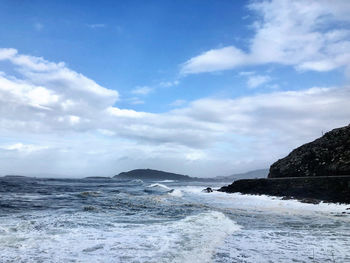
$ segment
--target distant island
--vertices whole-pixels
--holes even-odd
[[[6,178],[10,178],[17,179],[21,179],[32,178],[30,177],[19,175],[5,175],[1,177]]]
[[[230,185],[222,187],[219,191],[231,193],[238,192],[245,194],[265,194],[300,199],[309,202],[316,202],[321,201],[345,203],[350,203],[350,125],[344,127],[338,128],[326,133],[320,138],[312,142],[303,145],[294,150],[287,156],[271,165],[268,178],[262,179],[237,180]]]
[[[131,179],[152,180],[169,180],[188,181],[192,181],[197,180],[202,178],[191,177],[187,175],[184,175],[173,173],[150,169],[136,169],[127,172],[123,172],[118,174],[113,177],[115,179]]]
[[[195,177],[163,171],[152,169],[135,169],[133,170],[119,173],[119,174],[112,177],[104,176],[88,176],[79,179],[88,180],[107,180],[114,179],[131,180],[135,179],[148,180],[166,180],[185,181],[216,182],[224,182],[236,180],[240,179],[261,178],[266,177],[269,171],[268,169],[262,169],[250,171],[243,173],[234,174],[227,176],[219,176],[207,178]],[[3,175],[5,176],[0,176],[0,178],[19,179],[22,178],[33,178],[44,179],[48,177],[32,177],[20,175]],[[50,180],[55,178],[49,177]],[[64,179],[69,179],[68,177]],[[56,179],[60,179],[58,177]]]
[[[259,178],[266,177],[268,173],[269,169],[262,169],[251,171],[245,173],[235,174],[228,176],[220,176],[208,178],[193,177],[186,175],[179,174],[162,171],[158,170],[150,169],[136,169],[127,172],[123,172],[118,174],[113,177],[113,179],[127,179],[134,180],[132,179],[151,180],[168,180],[185,181],[189,181],[212,182],[214,181],[219,182],[225,182],[235,180],[242,178]]]
[[[90,177],[85,177],[82,179],[90,179],[93,180],[91,179],[98,180],[113,179],[111,177],[101,176],[88,176]]]

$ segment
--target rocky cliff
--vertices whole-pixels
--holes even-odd
[[[286,157],[277,161],[270,167],[269,178],[296,177],[325,176],[350,175],[350,125],[335,129],[325,134],[320,138],[312,142],[303,145],[295,149]]]

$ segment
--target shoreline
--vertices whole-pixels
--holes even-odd
[[[316,204],[322,201],[322,202],[337,203],[350,204],[350,176],[322,176],[320,177],[296,177],[249,179],[238,180],[229,185],[222,187],[217,191],[229,193],[234,193],[238,192],[243,194],[266,195],[282,197],[286,199],[295,199],[307,203],[312,203]]]

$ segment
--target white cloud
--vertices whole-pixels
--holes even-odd
[[[174,101],[169,105],[176,107],[182,106],[186,104],[187,102],[186,100],[178,99]]]
[[[88,24],[88,28],[89,27],[93,29],[103,28],[106,27],[106,24],[100,23],[96,23],[98,24]]]
[[[210,50],[202,54],[191,59],[183,64],[181,72],[184,74],[191,74],[205,72],[210,72],[229,69],[249,64],[249,57],[242,51],[233,46],[228,47],[223,48]]]
[[[69,122],[73,125],[80,123],[81,118],[79,116],[71,115],[69,117]]]
[[[134,105],[138,105],[146,103],[145,102],[145,101],[137,97],[133,97],[128,100],[130,103],[130,104]]]
[[[116,133],[110,130],[106,129],[98,129],[97,131],[106,136],[112,136],[116,135]]]
[[[248,7],[252,12],[256,12],[257,18],[253,25],[256,34],[250,41],[249,51],[246,52],[234,46],[229,46],[207,51],[189,60],[182,65],[181,73],[190,74],[226,70],[249,65],[256,65],[270,63],[275,63],[294,66],[297,70],[329,71],[341,67],[350,67],[350,36],[349,23],[350,3],[346,0],[329,1],[325,0],[319,1],[313,0],[306,3],[302,0],[293,1],[283,0],[274,0],[270,1],[254,1]]]
[[[13,49],[0,49],[0,60],[6,60],[14,65],[16,70],[21,74],[22,78],[17,78],[13,76],[7,76],[3,74],[0,77],[0,92],[6,93],[7,100],[10,99],[14,104],[16,100],[21,104],[57,107],[67,109],[67,105],[69,105],[77,110],[83,106],[93,105],[93,107],[97,107],[104,108],[115,102],[118,98],[118,92],[116,91],[107,89],[102,87],[92,80],[67,68],[64,63],[53,63],[38,57],[17,54],[17,51]]]
[[[0,48],[0,60],[2,60],[9,59],[13,57],[17,54],[17,50],[16,49],[8,48]]]
[[[40,31],[42,30],[44,26],[42,26],[44,25],[38,22],[34,24],[34,26],[35,30]]]
[[[139,118],[144,117],[148,114],[147,113],[134,111],[135,110],[120,109],[116,107],[110,107],[106,109],[107,113],[113,116],[121,117],[134,118]]]
[[[338,88],[326,88],[318,87],[297,91],[274,92],[231,99],[220,99],[206,98],[193,101],[171,111],[162,113],[141,112],[129,109],[122,109],[114,105],[118,97],[118,93],[100,86],[92,80],[66,67],[64,63],[52,63],[41,58],[19,55],[13,50],[0,50],[0,57],[9,61],[9,72],[17,71],[16,78],[7,72],[0,74],[0,134],[3,139],[1,148],[0,173],[54,172],[75,175],[99,174],[110,175],[128,169],[139,167],[149,167],[202,176],[227,174],[237,171],[265,167],[299,145],[320,136],[323,131],[348,124],[350,113],[350,87]],[[21,150],[27,154],[18,155]],[[255,75],[249,74],[248,78]]]
[[[270,81],[272,79],[268,76],[264,75],[252,75],[248,77],[247,84],[248,88],[257,88],[257,87],[262,85]]]
[[[17,151],[27,153],[29,153],[44,150],[49,148],[50,147],[37,145],[18,143],[16,143],[14,144],[7,145],[0,147],[2,149],[13,151]]]
[[[141,95],[147,95],[152,92],[153,92],[153,88],[146,86],[139,86],[137,87],[131,91],[132,94]]]
[[[180,81],[178,80],[174,80],[176,81],[172,81],[160,82],[159,85],[161,87],[171,87],[179,85]]]
[[[185,154],[185,158],[190,161],[195,161],[200,160],[205,158],[205,154],[203,152],[199,151],[192,151],[190,152]]]
[[[243,71],[238,74],[241,76],[250,76],[255,74],[255,72],[253,71]]]

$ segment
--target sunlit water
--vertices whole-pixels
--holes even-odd
[[[200,190],[207,186],[220,187],[218,183],[185,183],[169,181],[157,182],[102,180],[67,180],[0,178],[0,262],[202,262],[350,262],[350,210],[346,210],[350,206],[331,204],[305,204],[292,200],[287,201],[265,196],[252,196],[215,192],[206,194]]]

